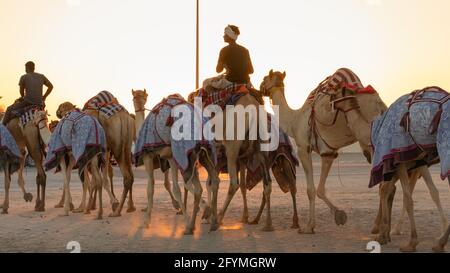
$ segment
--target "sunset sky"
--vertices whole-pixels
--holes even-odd
[[[402,94],[431,85],[438,85],[450,91],[450,1],[445,0],[258,0],[201,0],[201,79],[215,75],[215,67],[219,51],[223,46],[223,29],[228,24],[237,24],[242,31],[238,41],[250,50],[255,69],[252,81],[258,87],[263,77],[270,69],[287,70],[286,95],[291,106],[297,108],[301,106],[308,94],[320,81],[340,67],[349,67],[357,73],[365,85],[372,84],[388,105]],[[54,84],[55,89],[48,101],[49,110],[53,117],[58,103],[70,101],[82,106],[90,97],[103,90],[111,91],[132,112],[131,89],[146,89],[150,92],[148,108],[170,93],[187,94],[195,88],[195,0],[19,0],[0,0],[0,97],[0,105],[9,105],[19,96],[18,81],[24,70],[25,61],[32,60],[36,62],[38,72],[44,73]]]

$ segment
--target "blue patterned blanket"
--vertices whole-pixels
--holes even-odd
[[[192,177],[192,172],[195,165],[194,159],[191,156],[194,151],[204,148],[215,163],[216,159],[214,141],[198,140],[194,139],[195,131],[194,133],[195,124],[201,124],[203,118],[203,125],[206,121],[199,113],[195,113],[193,105],[187,102],[184,98],[179,95],[172,95],[167,98],[163,99],[159,104],[155,106],[147,117],[140,131],[136,142],[134,155],[136,166],[142,165],[145,153],[152,152],[156,152],[165,147],[171,147],[173,158],[180,170],[185,180],[186,181]],[[172,117],[172,110],[178,107],[185,107],[189,114],[189,125],[192,138],[186,139],[174,139],[171,132],[172,126],[179,121],[178,117]]]
[[[432,165],[441,162],[441,178],[444,179],[450,176],[450,94],[443,90],[437,87],[432,87],[416,91],[411,94],[403,96],[396,101],[393,105],[389,107],[388,111],[372,123],[371,141],[373,148],[373,165],[369,187],[373,187],[383,181],[387,181],[391,180],[399,163],[412,162],[416,165],[411,167],[414,168],[425,165]]]
[[[106,140],[104,131],[97,119],[85,114],[78,109],[69,113],[60,121],[51,137],[45,162],[45,167],[46,171],[57,168],[61,160],[67,153],[71,152],[76,162],[75,168],[78,168],[80,177],[83,181],[83,173],[86,166],[93,157],[100,155],[100,163],[104,165],[104,153],[106,150]]]
[[[19,168],[19,161],[21,157],[20,151],[17,145],[15,140],[6,127],[2,124],[0,124],[0,172],[5,168],[4,164],[7,160],[10,164],[10,172],[12,173],[16,172]]]

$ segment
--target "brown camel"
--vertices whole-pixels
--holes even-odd
[[[145,120],[145,114],[146,108],[145,106],[147,102],[148,94],[145,88],[144,90],[132,90],[133,102],[135,110],[135,129],[136,135],[134,138],[135,140]],[[169,179],[169,169],[164,174],[164,186],[171,198],[172,204],[178,214],[181,214],[181,207],[175,198],[171,190],[171,185]],[[146,211],[147,209],[142,210]]]
[[[80,168],[84,168],[84,178],[88,177],[87,173],[90,172],[93,178],[93,185],[95,191],[91,190],[90,203],[94,202],[93,198],[93,194],[98,193],[99,205],[97,219],[102,219],[103,215],[102,191],[104,187],[110,197],[112,208],[116,200],[109,188],[110,186],[107,180],[107,171],[104,167],[102,172],[99,167],[100,165],[100,154],[85,153],[90,158],[87,158],[86,166],[79,166]],[[68,149],[64,155],[55,155],[57,160],[60,160],[54,166],[60,165],[64,173],[64,216],[68,216],[71,208],[71,199],[70,188],[71,172],[77,163],[71,149]],[[69,118],[71,114],[77,111],[75,106],[68,102],[67,102],[60,105],[57,112],[59,117],[64,117],[61,122],[64,122],[66,118]],[[85,115],[78,111],[76,121],[70,120],[67,122],[71,122],[73,126],[77,126],[77,122],[85,122],[96,123],[97,121],[91,117]],[[83,187],[83,203],[85,202],[86,194],[86,189],[89,185],[91,181],[83,181],[85,185]],[[98,129],[101,135],[105,134],[100,124],[92,126]],[[82,207],[85,208],[85,213],[89,213],[91,205],[85,206],[82,203]],[[74,127],[67,126],[67,127],[62,126],[60,130],[73,130]],[[40,130],[49,130],[47,126],[47,129],[44,128]],[[47,158],[52,158],[52,153]],[[74,133],[68,134],[73,137]],[[104,144],[106,149],[106,141],[102,144]],[[54,151],[49,151],[49,153],[56,152]],[[46,163],[49,164],[51,160]]]
[[[134,180],[134,176],[132,170],[132,153],[131,149],[133,140],[136,133],[135,132],[134,122],[131,116],[125,111],[120,111],[108,118],[104,115],[100,114],[101,110],[105,105],[100,106],[97,108],[91,108],[87,102],[84,112],[96,118],[105,130],[108,150],[106,158],[107,170],[111,182],[112,180],[112,168],[110,164],[110,157],[112,154],[117,161],[122,174],[124,189],[118,206],[110,216],[113,217],[120,217],[125,201],[128,195],[128,205],[127,212],[133,212],[136,210],[132,196],[132,188]],[[113,102],[117,103],[116,98]]]
[[[195,227],[196,218],[199,211],[199,206],[201,201],[202,187],[200,183],[196,164],[199,163],[205,167],[211,180],[211,184],[213,189],[212,216],[211,231],[218,230],[217,213],[217,199],[219,178],[214,163],[205,147],[195,147],[189,155],[189,166],[186,173],[183,175],[184,185],[194,196],[194,204],[193,213],[190,219],[184,206],[180,206],[186,222],[185,235],[192,235],[194,231]],[[176,201],[181,205],[181,192],[178,183],[178,176],[179,168],[173,156],[171,146],[164,145],[152,148],[146,148],[145,139],[147,135],[158,133],[162,131],[152,132],[153,128],[166,128],[160,130],[166,130],[163,135],[167,134],[167,125],[170,115],[167,120],[163,120],[164,124],[152,126],[146,131],[140,132],[137,142],[142,146],[137,147],[142,150],[142,154],[137,156],[136,160],[139,162],[142,160],[148,174],[148,186],[147,190],[148,204],[147,210],[144,221],[144,226],[148,228],[151,220],[151,216],[153,205],[154,185],[155,181],[154,176],[154,171],[156,168],[155,162],[160,162],[159,159],[167,160],[169,162],[172,175],[173,191]],[[175,94],[165,99],[152,110],[152,117],[154,117],[156,122],[162,121],[159,116],[160,111],[165,111],[166,108],[170,110],[179,105],[184,105],[189,106],[182,96]],[[166,138],[172,138],[171,131]],[[171,143],[171,140],[166,139],[162,141]],[[194,117],[193,112],[189,113]]]
[[[415,252],[418,244],[418,240],[414,217],[414,205],[412,197],[413,192],[417,179],[422,175],[430,192],[430,194],[438,209],[441,216],[443,229],[444,233],[437,244],[433,249],[436,251],[442,251],[447,242],[448,234],[448,222],[441,205],[440,200],[439,193],[432,179],[427,166],[419,167],[412,171],[408,171],[416,166],[416,162],[412,161],[398,164],[397,168],[393,177],[390,181],[383,182],[380,187],[380,207],[373,231],[374,234],[380,232],[376,240],[382,244],[385,244],[391,241],[390,233],[392,206],[396,189],[395,184],[400,179],[403,191],[403,207],[402,212],[406,211],[410,220],[411,229],[410,240],[406,246],[399,248],[403,252]],[[371,123],[365,119],[361,111],[362,107],[358,103],[355,92],[350,89],[343,88],[333,97],[332,102],[334,108],[345,113],[350,128],[354,131],[366,132],[358,135],[358,140],[365,146],[371,143],[370,135],[371,127]],[[398,226],[401,226],[402,219]]]
[[[306,175],[307,183],[307,192],[309,200],[309,220],[306,229],[299,229],[299,233],[305,233],[310,234],[314,233],[315,223],[315,203],[316,189],[314,184],[311,152],[315,151],[320,155],[322,164],[320,180],[317,190],[317,196],[327,204],[335,218],[336,225],[344,225],[347,220],[346,213],[333,204],[326,194],[326,180],[332,165],[338,154],[338,150],[342,148],[357,142],[357,138],[346,124],[345,116],[332,109],[329,103],[330,98],[324,91],[328,88],[328,83],[333,82],[334,79],[344,81],[349,78],[348,82],[358,86],[362,87],[360,80],[351,70],[345,68],[340,70],[319,85],[301,109],[295,111],[289,107],[284,94],[284,81],[286,73],[275,72],[271,71],[261,85],[261,92],[270,98],[273,105],[279,106],[280,128],[296,141],[299,157]],[[379,115],[387,108],[378,95],[371,93],[367,94],[361,93],[357,97],[361,104],[365,106],[362,110],[365,117],[370,120]],[[370,153],[365,152],[365,156],[370,160]],[[369,151],[368,147],[362,147],[364,151]]]
[[[10,131],[20,149],[22,156],[20,163],[20,167],[18,171],[18,183],[24,196],[25,201],[30,202],[32,201],[33,197],[31,193],[27,193],[25,189],[25,182],[23,176],[23,172],[25,165],[26,150],[35,163],[37,172],[36,180],[37,188],[37,198],[35,204],[35,210],[40,212],[45,211],[45,198],[46,178],[46,174],[43,167],[45,145],[42,141],[39,133],[39,129],[33,121],[32,119],[22,126],[18,117],[11,120],[7,125],[8,130]]]

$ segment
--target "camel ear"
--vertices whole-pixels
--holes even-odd
[[[145,95],[147,92],[145,88],[144,91]]]
[[[132,91],[132,95],[135,95],[135,92],[133,88]]]
[[[274,72],[273,73],[273,69],[271,69],[269,73],[269,76],[272,77]]]
[[[283,81],[285,79],[287,74],[285,73],[287,72],[283,72]]]

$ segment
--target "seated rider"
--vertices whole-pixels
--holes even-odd
[[[21,77],[19,82],[21,98],[17,99],[14,104],[7,108],[3,121],[3,124],[6,125],[13,119],[16,117],[14,111],[30,106],[37,106],[44,107],[46,99],[53,89],[52,83],[43,75],[35,72],[35,64],[32,62],[27,62],[25,65],[26,74]],[[43,96],[43,85],[47,86],[48,88],[45,94]]]
[[[217,73],[222,73],[225,68],[226,74],[205,80],[203,86],[206,92],[212,89],[226,89],[231,83],[242,84],[251,84],[249,75],[254,73],[254,71],[249,52],[246,48],[236,43],[237,38],[240,34],[239,27],[232,25],[228,25],[225,29],[225,33],[223,37],[225,42],[229,44],[221,50],[216,70]]]

